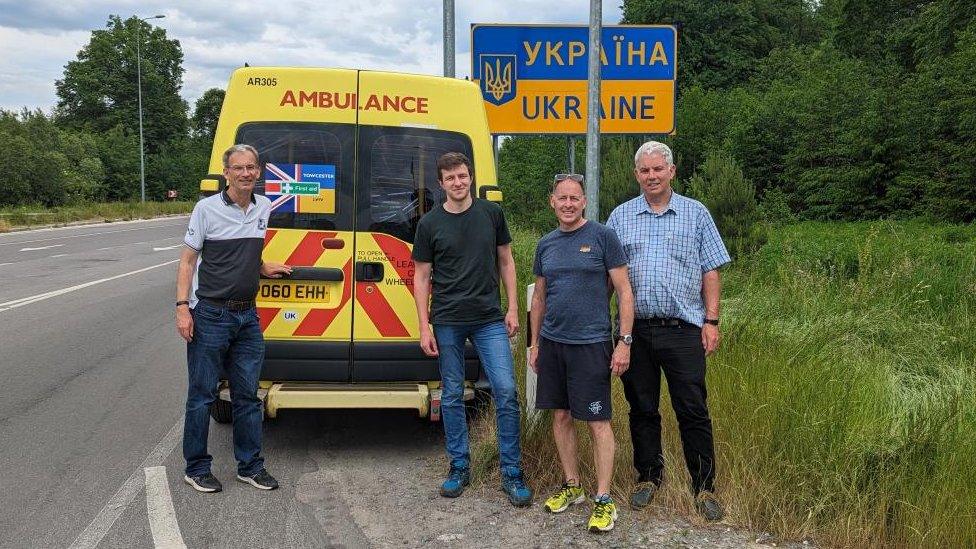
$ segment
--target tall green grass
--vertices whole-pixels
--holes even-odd
[[[795,539],[810,537],[823,544],[843,546],[976,547],[976,226],[935,226],[912,222],[871,223],[806,223],[774,229],[767,244],[751,257],[740,259],[723,271],[723,347],[708,363],[709,406],[713,417],[718,464],[718,490],[733,523]],[[677,432],[666,391],[662,399],[668,477],[656,502],[671,512],[691,513],[691,499]],[[561,476],[545,413],[538,425],[525,425],[523,446],[528,475],[537,489],[550,490]],[[614,425],[618,440],[615,493],[625,499],[633,483],[626,403],[619,383],[614,384]],[[520,287],[530,282],[531,259],[538,235],[515,230]],[[584,476],[594,479],[588,436],[580,425],[580,459]],[[481,439],[491,443],[491,420],[480,424]],[[517,341],[516,357],[524,376],[524,341]],[[492,444],[482,444],[481,462],[491,461]]]
[[[0,208],[0,232],[16,227],[27,227],[65,224],[78,221],[114,221],[156,217],[156,216],[189,213],[196,202],[180,201],[172,202],[121,202],[82,204],[49,208],[38,206],[24,206]]]

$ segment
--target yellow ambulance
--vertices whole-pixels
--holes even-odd
[[[439,372],[437,362],[422,354],[412,290],[414,266],[410,256],[417,222],[425,213],[443,203],[444,195],[437,182],[436,159],[447,151],[463,152],[473,161],[476,196],[500,202],[490,134],[479,88],[471,82],[450,78],[360,70],[307,68],[243,67],[232,74],[220,114],[207,177],[201,181],[201,191],[208,195],[223,190],[221,155],[230,145],[244,143],[259,150],[263,176],[257,187],[273,204],[262,259],[294,266],[290,279],[262,279],[256,305],[267,345],[260,388],[269,418],[286,408],[408,408],[434,420],[439,418]],[[211,413],[218,422],[230,421],[229,393],[225,386]],[[466,354],[466,379],[473,384],[482,376],[476,355],[470,347]]]

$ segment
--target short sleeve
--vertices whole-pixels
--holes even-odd
[[[613,230],[607,228],[604,232],[604,261],[608,270],[623,266],[627,264],[627,257],[624,249],[619,239]]]
[[[707,209],[702,208],[700,215],[698,224],[700,237],[700,248],[701,268],[703,273],[716,269],[730,262],[731,258],[723,242],[713,219]]]
[[[613,210],[607,220],[606,225],[609,229],[616,234],[618,230],[618,214],[619,206]]]
[[[202,200],[195,205],[190,217],[186,233],[184,239],[184,244],[197,252],[201,251],[205,240],[206,232],[206,224],[204,219],[202,203]]]
[[[542,257],[543,249],[545,246],[544,241],[540,241],[536,248],[535,253],[533,267],[533,274],[536,276],[543,276],[542,265]]]
[[[433,249],[431,241],[431,235],[429,226],[429,222],[425,223],[426,216],[418,224],[414,241],[414,244],[411,256],[414,261],[425,263],[433,263]]]
[[[501,209],[497,204],[489,203],[494,207],[495,227],[495,234],[496,246],[500,246],[510,244],[512,240],[503,211]]]

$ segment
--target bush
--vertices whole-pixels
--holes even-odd
[[[705,204],[712,216],[731,254],[735,257],[750,253],[760,247],[766,240],[765,227],[761,222],[753,184],[745,178],[740,167],[727,152],[710,152],[699,170],[695,172],[686,185],[688,194]]]

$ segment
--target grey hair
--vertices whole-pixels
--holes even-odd
[[[661,154],[669,166],[673,166],[674,164],[672,151],[669,146],[663,143],[655,141],[649,141],[642,144],[635,154],[635,167],[639,164],[641,156],[644,155]]]
[[[234,154],[245,152],[253,154],[256,162],[259,162],[259,153],[253,146],[245,144],[235,144],[226,150],[223,154],[222,158],[223,168],[229,168],[229,158]]]

